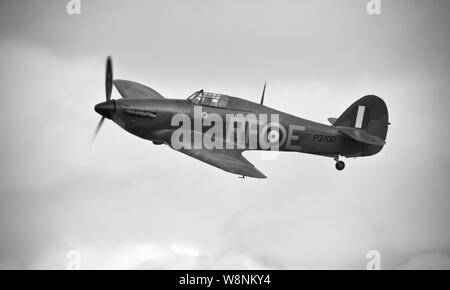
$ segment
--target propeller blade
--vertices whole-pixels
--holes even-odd
[[[102,117],[97,125],[94,133],[91,140],[91,145],[93,144],[98,134],[98,133],[102,126],[105,119],[105,117]]]
[[[108,102],[111,98],[112,89],[113,83],[113,74],[112,57],[110,56],[107,57],[106,68],[105,85],[106,95],[106,99]]]

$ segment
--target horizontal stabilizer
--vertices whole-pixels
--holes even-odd
[[[327,119],[331,125],[335,125],[334,124],[337,120],[337,118],[331,117]]]
[[[347,136],[359,142],[367,144],[382,146],[386,144],[385,140],[381,139],[381,138],[362,129],[355,128],[351,127],[345,127],[337,126],[336,128],[342,133]]]

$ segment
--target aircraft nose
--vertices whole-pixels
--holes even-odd
[[[115,105],[114,101],[107,101],[97,104],[94,108],[96,112],[106,118],[111,119],[112,116],[115,111]]]

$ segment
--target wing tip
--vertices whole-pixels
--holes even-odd
[[[242,176],[253,178],[262,179],[264,179],[269,178],[261,172],[255,167],[252,169],[255,171],[249,174],[248,172],[244,173],[240,172],[232,172],[230,173],[236,174]]]

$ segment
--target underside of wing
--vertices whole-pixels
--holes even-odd
[[[131,81],[125,80],[120,80],[118,79],[113,81],[114,85],[119,92],[123,98],[141,98],[160,99],[164,99],[164,97],[153,89],[139,83]]]
[[[228,172],[240,175],[245,176],[256,178],[268,178],[262,173],[251,163],[242,155],[243,150],[221,149],[215,149],[211,150],[203,149],[181,149],[179,151],[192,157]]]

